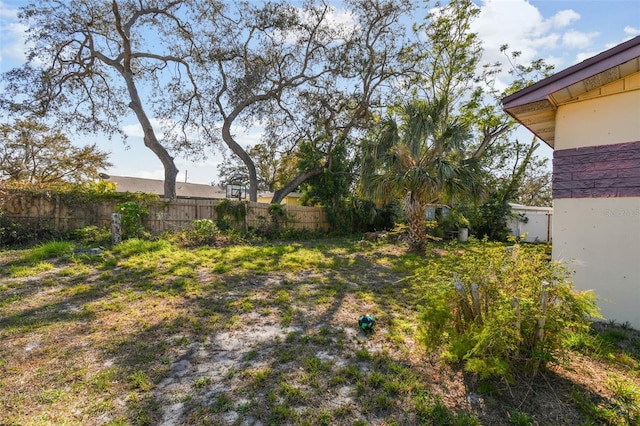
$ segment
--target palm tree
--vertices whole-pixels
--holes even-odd
[[[378,201],[403,200],[403,209],[409,229],[410,251],[423,254],[426,242],[425,221],[426,208],[431,204],[454,200],[457,196],[477,195],[481,192],[480,171],[477,161],[472,158],[465,158],[464,153],[465,144],[470,138],[470,133],[465,126],[448,116],[446,99],[428,101],[412,100],[399,109],[400,124],[395,118],[388,118],[382,125],[382,130],[377,138],[365,147],[362,170],[361,190]]]

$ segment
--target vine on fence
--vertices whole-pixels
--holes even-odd
[[[38,185],[21,182],[11,182],[5,181],[0,183],[0,206],[10,205],[15,200],[19,201],[15,204],[21,206],[23,200],[45,199],[57,205],[62,205],[72,210],[84,212],[85,217],[88,212],[94,212],[100,201],[107,200],[117,202],[133,202],[145,205],[159,199],[158,195],[137,193],[121,193],[115,192],[115,185],[104,181],[90,182],[83,184],[75,184],[64,182],[53,185]],[[0,221],[0,245],[13,245],[45,240],[55,237],[60,237],[64,234],[57,228],[54,217],[39,218],[37,223],[31,223],[31,219],[13,215],[7,213],[6,209],[1,208]]]
[[[246,217],[247,213],[247,206],[245,202],[237,201],[239,202],[234,202],[228,199],[224,199],[215,206],[216,216],[216,225],[221,230],[226,230],[232,227],[231,219],[236,223],[243,221]]]
[[[121,215],[121,221],[123,237],[124,239],[133,238],[137,238],[143,236],[145,232],[142,222],[144,217],[149,214],[149,210],[145,207],[138,203],[133,201],[129,201],[118,204],[115,211]]]

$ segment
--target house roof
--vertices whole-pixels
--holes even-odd
[[[538,82],[507,97],[502,100],[504,110],[550,146],[554,148],[555,128],[555,112],[558,106],[566,102],[577,99],[580,95],[640,71],[640,35]]]
[[[543,206],[530,206],[519,204],[513,203],[509,203],[513,211],[527,211],[532,212],[536,211],[537,212],[552,213],[553,211],[553,207]]]
[[[164,193],[164,180],[159,180],[133,177],[117,176],[106,176],[102,179],[106,182],[115,183],[117,192],[129,192],[133,193],[138,192],[161,195],[161,197]],[[221,199],[226,198],[226,189],[221,187],[203,184],[176,182],[176,196],[184,198],[208,198]]]

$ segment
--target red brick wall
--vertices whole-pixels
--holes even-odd
[[[553,182],[552,186],[553,198],[579,198],[640,196],[640,141],[625,143],[560,150],[554,151],[553,162]]]

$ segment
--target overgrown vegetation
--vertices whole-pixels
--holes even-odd
[[[424,307],[421,318],[423,322],[422,340],[432,350],[444,344],[443,358],[449,362],[462,363],[467,371],[477,373],[481,378],[496,377],[512,382],[517,373],[534,375],[547,364],[559,357],[568,334],[587,331],[591,320],[598,317],[594,293],[578,292],[573,289],[569,272],[559,264],[549,262],[549,257],[542,246],[526,250],[519,244],[507,247],[484,244],[475,244],[461,254],[459,262],[453,269],[453,276],[433,280],[433,276],[419,269],[418,274],[427,288]]]
[[[216,216],[216,224],[219,229],[224,230],[230,229],[245,219],[247,212],[247,207],[245,202],[239,201],[232,201],[228,199],[224,199],[215,206]]]
[[[25,249],[6,251],[0,255],[0,395],[0,424],[41,424],[87,423],[125,424],[241,424],[245,423],[333,425],[374,424],[430,425],[589,424],[636,425],[639,419],[640,335],[624,325],[599,323],[591,328],[577,318],[591,303],[574,296],[556,268],[546,268],[546,246],[521,245],[506,252],[506,245],[476,241],[466,244],[429,243],[426,258],[408,254],[404,248],[376,242],[337,240],[184,248],[164,239],[148,241],[133,238],[95,253],[75,249],[74,243],[55,241]],[[482,294],[492,296],[480,311],[482,319],[464,317],[458,293],[452,289],[453,272],[457,272],[472,306],[470,283],[486,285]],[[542,346],[537,338],[541,278],[558,288],[551,289]],[[365,312],[376,316],[376,333],[360,334],[356,318]],[[508,294],[518,288],[522,327],[515,327]],[[194,223],[194,239],[220,233],[209,221]],[[421,341],[432,338],[430,351],[417,341],[417,328],[424,326],[434,327]],[[506,360],[510,374],[495,376],[498,357]],[[462,364],[441,362],[457,354]],[[526,374],[540,360],[536,377]]]
[[[95,208],[97,201],[108,200],[113,202],[115,212],[117,206],[123,206],[128,236],[135,237],[148,235],[142,226],[140,220],[146,210],[145,205],[158,200],[158,196],[150,194],[138,193],[117,193],[113,184],[102,181],[79,184],[73,184],[66,182],[58,182],[47,185],[5,181],[0,183],[0,195],[3,199],[3,203],[11,204],[34,203],[40,198],[50,200],[71,210],[84,212],[88,216],[95,215]],[[9,247],[32,243],[44,242],[53,238],[66,239],[89,243],[107,244],[111,238],[110,230],[93,225],[80,229],[72,229],[67,232],[60,231],[53,218],[48,222],[33,223],[27,220],[16,220],[0,208],[0,247]]]
[[[116,205],[115,211],[121,215],[122,237],[124,239],[143,237],[146,233],[145,229],[143,225],[143,218],[149,214],[148,209],[139,203],[132,201],[128,201]]]

